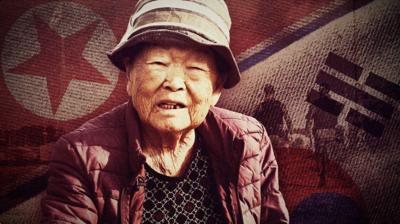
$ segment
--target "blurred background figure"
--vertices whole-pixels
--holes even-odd
[[[332,115],[329,111],[333,111],[333,108],[329,108],[329,105],[325,103],[331,98],[329,92],[330,90],[329,85],[323,83],[320,86],[319,92],[320,94],[313,104],[311,104],[308,112],[306,115],[306,129],[310,135],[311,145],[312,150],[317,153],[316,157],[320,174],[320,181],[319,186],[321,187],[325,185],[326,181],[327,171],[326,167],[327,159],[327,153],[328,149],[336,149],[335,144],[339,142],[344,142],[344,128],[338,124],[338,120],[336,116]],[[324,104],[324,110],[313,105],[320,105]]]
[[[264,87],[264,100],[257,108],[253,116],[262,123],[265,127],[273,143],[279,143],[278,145],[274,144],[275,148],[280,146],[284,147],[289,145],[293,131],[292,121],[289,115],[285,104],[275,98],[275,90],[274,86],[270,84],[266,84]]]

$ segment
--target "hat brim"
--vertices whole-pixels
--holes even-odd
[[[126,58],[128,54],[132,56],[132,49],[141,43],[166,43],[176,41],[182,41],[195,44],[209,48],[215,52],[219,58],[223,60],[222,62],[226,68],[224,71],[227,77],[224,86],[225,90],[231,88],[237,84],[240,80],[240,72],[237,64],[232,52],[228,47],[215,43],[193,32],[183,30],[163,29],[154,29],[153,29],[140,32],[141,33],[134,34],[126,41],[119,44],[114,49],[107,53],[107,55],[113,64],[121,70],[125,72],[124,58]]]

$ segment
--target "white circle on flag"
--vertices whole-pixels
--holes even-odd
[[[4,75],[5,84],[18,103],[28,110],[39,116],[51,119],[65,121],[78,118],[91,113],[107,100],[118,82],[119,71],[110,63],[105,53],[115,45],[117,41],[110,27],[104,19],[90,9],[83,5],[65,1],[59,1],[39,5],[27,11],[17,19],[5,37],[3,44],[1,55],[2,71]],[[12,72],[14,68],[28,61],[33,57],[39,55],[45,47],[52,48],[55,44],[52,39],[46,40],[46,45],[42,47],[43,41],[39,41],[40,31],[35,23],[37,17],[46,24],[50,30],[63,39],[75,34],[89,26],[94,24],[94,31],[90,33],[88,39],[80,56],[97,72],[99,77],[107,82],[101,83],[89,80],[81,80],[80,75],[85,76],[85,71],[71,79],[65,88],[56,107],[52,106],[47,76],[37,75],[41,68],[39,64],[31,70],[27,70],[22,74]],[[60,57],[65,58],[66,52],[74,49],[75,46],[63,46]],[[36,70],[34,75],[31,71]],[[58,88],[53,86],[53,90]]]

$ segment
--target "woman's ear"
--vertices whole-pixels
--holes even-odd
[[[214,91],[211,97],[211,105],[214,106],[216,105],[221,95],[222,91],[223,88],[219,88],[215,90]]]
[[[128,96],[129,96],[133,95],[131,94],[132,90],[131,76],[130,72],[131,74],[131,64],[129,58],[125,58],[123,61],[125,68],[125,73],[127,78],[127,82],[126,89]]]
[[[131,91],[132,93],[131,89],[132,91],[132,86],[131,81],[129,78],[127,81],[126,89],[128,96],[132,96]]]
[[[224,90],[224,85],[226,81],[227,77],[227,74],[224,72],[218,71],[218,78],[216,83],[218,84],[214,87],[213,95],[212,93],[211,105],[214,106],[216,105],[222,93],[223,88]]]

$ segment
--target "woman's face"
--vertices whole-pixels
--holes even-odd
[[[128,70],[130,77],[127,86],[128,95],[132,98],[134,108],[137,110],[140,119],[143,125],[161,132],[178,133],[190,130],[195,128],[202,123],[209,110],[211,105],[215,105],[221,93],[221,89],[218,84],[218,77],[216,63],[212,53],[198,48],[170,45],[166,46],[150,45],[144,48],[136,55],[134,60],[128,66]]]

